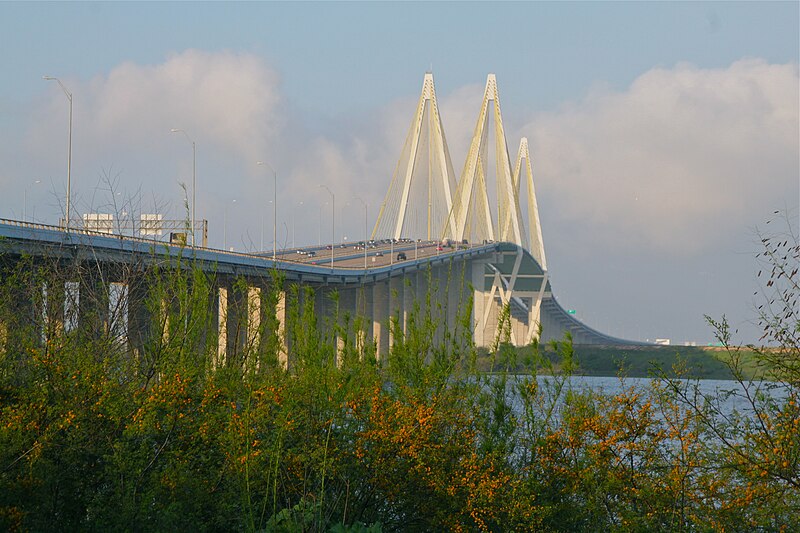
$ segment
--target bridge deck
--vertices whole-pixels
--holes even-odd
[[[178,245],[150,239],[121,235],[112,235],[80,229],[71,229],[68,233],[61,227],[0,219],[0,234],[6,253],[58,258],[65,257],[91,258],[111,262],[129,262],[132,256],[143,258],[193,258],[203,269],[210,269],[222,274],[267,276],[274,269],[280,270],[290,280],[339,284],[347,284],[373,282],[452,260],[463,260],[491,253],[497,249],[497,244],[493,244],[438,249],[437,243],[399,242],[395,244],[381,243],[367,250],[367,269],[364,268],[364,252],[339,243],[329,250],[324,246],[302,248],[303,252],[314,251],[314,257],[298,253],[298,249],[276,251],[274,261],[271,252],[247,253]],[[406,260],[398,260],[397,256],[402,251],[406,256]],[[332,251],[334,256],[333,268],[330,261]]]

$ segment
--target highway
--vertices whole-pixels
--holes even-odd
[[[278,260],[288,261],[323,266],[330,265],[332,251],[334,268],[364,268],[364,249],[355,244],[343,244],[338,244],[331,250],[330,245],[306,247],[288,250],[277,250],[276,255]],[[433,256],[445,254],[458,250],[459,246],[463,248],[468,245],[440,246],[438,242],[424,241],[417,242],[399,241],[395,243],[388,243],[376,240],[375,244],[369,245],[366,251],[367,258],[367,269],[389,266],[404,260],[398,258],[399,253],[405,254],[406,260],[422,259]],[[271,257],[272,253],[267,251],[256,254],[265,257]]]

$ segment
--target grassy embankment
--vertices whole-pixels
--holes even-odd
[[[703,379],[733,379],[733,375],[725,361],[729,356],[726,349],[715,347],[665,346],[607,346],[575,345],[574,349],[578,366],[575,374],[589,376],[605,376],[650,377],[663,370],[668,376],[676,376],[675,369],[680,368],[684,377]],[[744,365],[746,377],[750,378],[756,374],[754,354],[751,350],[744,348],[739,353]],[[525,369],[525,361],[529,359],[534,348],[527,346],[517,348],[517,358],[519,371]],[[544,352],[549,355],[556,371],[560,368],[555,352],[548,346]],[[489,371],[489,357],[481,352],[480,357],[484,369]],[[539,369],[539,373],[546,373],[546,369]]]

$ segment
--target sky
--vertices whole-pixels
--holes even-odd
[[[272,247],[273,193],[277,194],[277,246],[311,245],[330,240],[330,198],[321,183],[336,194],[336,238],[363,239],[363,199],[372,225],[400,155],[426,71],[434,73],[441,115],[456,174],[460,174],[478,115],[487,73],[496,74],[508,146],[513,159],[521,136],[529,138],[550,280],[558,301],[590,326],[623,338],[705,343],[716,340],[703,315],[730,320],[737,343],[757,341],[756,310],[761,295],[758,233],[775,231],[774,211],[784,215],[783,227],[797,231],[800,200],[799,3],[699,2],[400,2],[90,3],[0,2],[0,217],[55,224],[63,210],[66,189],[68,101],[56,82],[41,77],[57,76],[74,96],[72,192],[74,212],[160,212],[179,219],[185,215],[181,182],[191,189],[193,148],[185,136],[169,132],[181,128],[196,142],[197,218],[209,219],[209,245],[245,251]]]

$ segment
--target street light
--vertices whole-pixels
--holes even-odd
[[[188,134],[185,130],[174,128],[169,131],[172,133],[183,133],[186,138],[191,142],[193,151],[192,189],[191,224],[191,236],[192,240],[191,243],[193,248],[195,245],[195,216],[196,194],[196,146],[195,142]]]
[[[324,184],[320,184],[319,187],[324,189],[331,195],[332,203],[332,225],[331,229],[332,233],[331,246],[331,269],[335,268],[334,267],[335,243],[335,196],[333,192]]]
[[[228,252],[227,245],[227,216],[228,202],[226,202],[224,206],[223,229],[223,249]],[[230,203],[235,204],[237,200],[233,199]]]
[[[292,209],[292,248],[295,248],[296,244],[295,243],[295,213],[298,207],[302,207],[303,205],[303,201],[300,201],[299,204],[295,205]]]
[[[271,169],[273,173],[274,180],[273,201],[274,205],[273,218],[273,263],[276,259],[276,247],[277,237],[276,233],[277,229],[277,174],[274,168],[266,162],[258,161],[256,164],[259,166],[264,165]]]
[[[68,166],[67,185],[66,208],[66,231],[69,232],[70,218],[70,214],[71,176],[71,163],[72,141],[72,128],[73,106],[73,98],[71,93],[58,78],[50,76],[43,76],[43,79],[49,81],[56,81],[60,86],[62,90],[67,97],[69,102],[69,130],[68,153]]]
[[[364,207],[364,232],[365,236],[364,243],[364,269],[367,270],[367,251],[368,245],[367,238],[368,240],[367,230],[368,206],[366,202],[359,197],[354,198],[361,202]]]
[[[321,246],[321,235],[322,215],[322,210],[320,205],[320,209],[318,211],[318,217],[319,221],[318,230],[318,246]],[[324,205],[328,205],[326,201]]]
[[[27,194],[30,184],[25,186],[24,193],[23,214],[22,218],[24,222],[27,222]],[[33,184],[37,184],[41,183],[41,180],[36,179]],[[34,209],[34,223],[35,221],[35,207]]]

